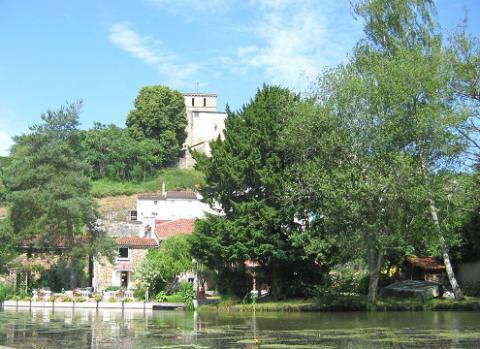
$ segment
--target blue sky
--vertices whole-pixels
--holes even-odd
[[[348,0],[97,0],[67,1],[63,0],[21,1],[0,0],[0,155],[6,155],[12,142],[10,136],[28,131],[28,126],[39,122],[41,113],[50,108],[54,109],[68,101],[84,100],[81,118],[82,128],[88,128],[96,121],[124,126],[126,117],[140,88],[146,85],[161,84],[176,88],[183,92],[194,91],[198,79],[200,92],[213,92],[219,94],[219,106],[222,110],[227,103],[235,110],[249,100],[263,83],[274,83],[290,87],[300,92],[307,90],[310,83],[323,69],[345,61],[352,47],[362,36],[362,23],[353,19]],[[480,36],[480,0],[437,0],[438,21],[446,31],[453,28],[463,17],[467,7],[469,12],[471,33]]]

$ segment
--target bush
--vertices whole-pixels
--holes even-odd
[[[105,291],[118,291],[122,289],[121,287],[117,286],[110,286],[108,287],[107,287]]]
[[[156,295],[155,299],[157,302],[161,302],[162,303],[167,301],[168,297],[167,298],[167,293],[165,291],[161,291]]]
[[[95,301],[100,302],[103,300],[103,295],[99,294],[98,294],[94,296],[95,300]]]
[[[115,297],[111,297],[107,300],[111,303],[115,303],[117,301]]]
[[[71,297],[65,295],[61,297],[61,301],[64,302],[71,302],[73,301]]]
[[[133,299],[131,298],[127,298],[123,300],[125,301],[123,302],[128,303],[133,302]]]
[[[134,298],[141,300],[145,300],[145,294],[146,290],[145,289],[140,287],[134,291]]]
[[[0,284],[0,302],[4,302],[7,298],[9,293],[9,290],[7,286],[3,284]]]
[[[185,309],[190,311],[194,310],[194,306],[193,301],[195,298],[195,292],[192,284],[187,282],[188,283],[184,283],[180,284],[179,293],[181,296],[185,306]]]
[[[179,293],[174,293],[174,294],[167,296],[166,302],[173,303],[182,303],[183,301],[182,295]]]
[[[52,295],[48,297],[47,301],[50,302],[55,302],[57,297],[53,295]]]
[[[78,296],[75,298],[75,302],[81,303],[86,302],[86,298],[82,296]]]

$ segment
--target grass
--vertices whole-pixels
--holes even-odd
[[[155,178],[140,182],[123,182],[104,179],[93,181],[92,186],[92,192],[95,197],[99,198],[112,196],[129,195],[141,193],[158,191],[162,189],[162,184],[165,183],[167,190],[184,189],[193,189],[199,186],[203,181],[203,175],[198,171],[190,169],[167,168],[169,169],[159,170]]]
[[[255,312],[305,312],[328,311],[421,311],[456,310],[469,310],[480,311],[480,298],[468,297],[460,302],[453,299],[436,299],[424,301],[413,299],[403,299],[389,298],[379,299],[374,307],[369,307],[365,296],[337,296],[323,299],[296,299],[281,301],[272,301],[266,302],[258,301],[255,306]],[[253,304],[245,304],[230,299],[226,299],[217,304],[211,305],[203,305],[200,309],[205,311],[236,312],[253,312]]]

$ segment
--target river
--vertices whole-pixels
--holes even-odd
[[[179,311],[134,312],[104,311],[99,312],[84,310],[55,311],[39,309],[30,311],[0,310],[0,344],[8,347],[45,349],[50,348],[113,348],[117,349],[170,348],[320,348],[454,348],[480,348],[480,312],[401,312],[379,313],[259,313],[255,315],[248,313],[186,313]]]

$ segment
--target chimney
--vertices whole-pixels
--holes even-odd
[[[163,182],[162,185],[162,196],[164,196],[165,198],[166,194],[166,189],[165,182]]]

